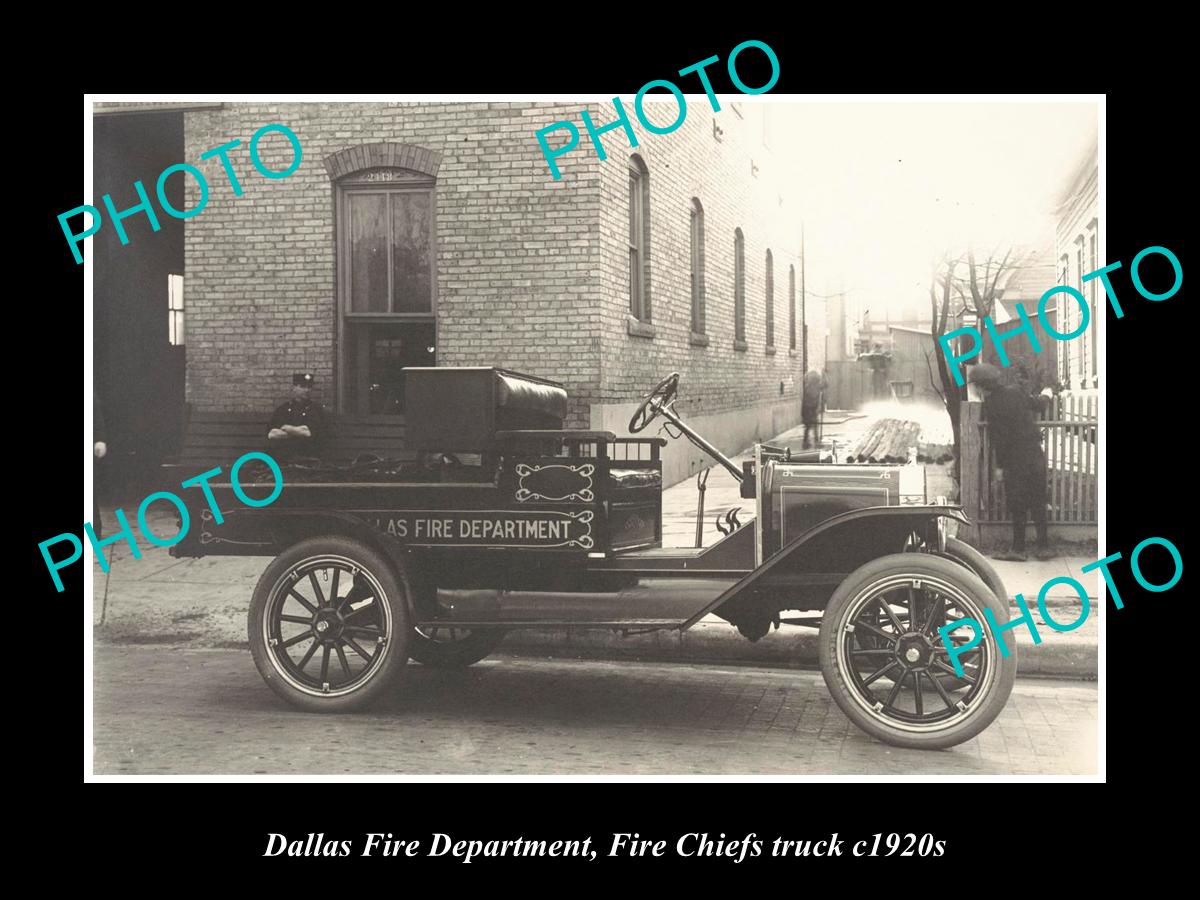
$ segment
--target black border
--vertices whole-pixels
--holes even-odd
[[[630,830],[662,838],[687,831],[774,834],[817,839],[832,829],[845,835],[934,831],[952,842],[931,890],[947,890],[1000,870],[1019,882],[1022,859],[1052,852],[1073,880],[1088,865],[1115,809],[1054,784],[956,785],[948,780],[921,784],[373,784],[349,792],[368,812],[353,816],[353,837],[374,830],[418,837],[436,830],[477,837],[562,837]],[[1013,37],[977,57],[971,53],[972,24],[965,21],[863,66],[875,49],[852,31],[794,25],[773,30],[724,22],[691,34],[663,31],[650,46],[630,41],[611,11],[586,42],[564,22],[550,36],[468,47],[462,38],[382,61],[330,87],[331,58],[281,89],[470,92],[483,80],[489,92],[610,92],[628,101],[643,81],[672,73],[751,36],[768,41],[780,57],[782,75],[772,93],[819,91],[1102,90],[1111,77],[1078,77],[1083,40],[1047,61],[1030,33],[1025,61],[1008,63]],[[81,93],[64,88],[39,97],[27,126],[38,134],[38,169],[54,178],[13,178],[23,195],[17,219],[34,233],[10,250],[10,265],[24,274],[23,312],[36,326],[11,329],[30,372],[12,382],[17,408],[9,423],[23,439],[17,455],[35,471],[12,479],[38,484],[18,509],[31,520],[26,545],[36,598],[70,619],[78,615],[82,566],[67,572],[63,594],[49,591],[36,543],[77,519],[81,503],[74,477],[83,450],[74,416],[82,399],[73,346],[81,334],[65,328],[60,311],[77,301],[83,271],[65,251],[55,215],[79,203]],[[326,785],[87,786],[80,818],[51,802],[40,804],[36,818],[45,840],[87,860],[95,872],[130,872],[147,885],[161,874],[199,888],[303,878],[306,885],[344,877],[347,861],[261,859],[270,830],[296,835],[334,830],[316,797]],[[1191,494],[1190,457],[1174,445],[1189,438],[1188,403],[1195,372],[1184,292],[1160,304],[1142,301],[1119,279],[1126,316],[1107,315],[1107,552],[1125,553],[1150,533],[1168,537],[1187,557],[1183,520]],[[1108,780],[1121,790],[1159,791],[1185,766],[1188,683],[1180,671],[1188,654],[1171,623],[1187,591],[1183,581],[1166,594],[1147,594],[1115,566],[1126,609],[1108,609]],[[1149,84],[1108,93],[1107,259],[1126,262],[1147,245],[1169,246],[1187,269],[1182,221],[1187,207],[1179,107],[1167,92]],[[48,686],[33,696],[40,762],[69,780],[80,763],[77,719],[67,729]],[[600,869],[549,860],[511,861],[447,870],[455,882],[504,867],[524,880],[493,884],[577,891]],[[744,873],[784,873],[777,865],[674,862],[671,872],[699,874],[706,886],[747,885]],[[799,860],[785,872],[808,879],[839,861]],[[405,875],[417,861],[390,860],[374,869]],[[893,859],[907,870],[931,873],[932,860]],[[186,85],[221,93],[242,87],[232,76],[222,85]],[[548,867],[569,877],[560,882],[532,881]],[[645,871],[662,871],[665,860],[634,860]],[[776,891],[812,885],[771,879]],[[1150,820],[1132,830],[1153,833],[1160,823]],[[1122,827],[1122,842],[1147,838]],[[62,696],[78,696],[74,677]],[[119,799],[93,793],[116,789]]]

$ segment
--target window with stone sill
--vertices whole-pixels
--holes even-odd
[[[694,335],[703,335],[705,331],[704,237],[704,210],[698,198],[693,198],[690,219],[690,276],[691,298],[691,330]]]
[[[1071,311],[1075,306],[1061,302],[1057,304],[1058,310],[1056,328],[1060,333],[1068,333],[1074,330],[1071,320]],[[1064,384],[1068,385],[1072,382],[1071,363],[1071,349],[1069,343],[1065,343],[1060,350],[1061,357],[1060,364],[1061,373],[1060,378]],[[1069,257],[1064,253],[1060,259],[1060,266],[1059,285],[1070,285],[1069,272]]]
[[[649,173],[645,163],[639,155],[635,154],[630,158],[628,171],[629,225],[629,280],[630,314],[637,322],[647,323],[651,321],[648,250],[650,245],[649,198]]]
[[[1085,384],[1091,373],[1090,364],[1091,360],[1088,343],[1089,334],[1086,328],[1080,336],[1078,348],[1079,372],[1082,380],[1081,387]],[[1082,293],[1086,290],[1086,286],[1082,279],[1084,272],[1084,235],[1080,234],[1075,238],[1076,248],[1076,267],[1077,281],[1076,288]],[[1080,316],[1080,324],[1083,320],[1081,311]]]
[[[765,265],[766,269],[765,278],[765,307],[766,329],[766,347],[774,349],[774,280],[773,257],[772,252],[769,248],[766,252]]]
[[[745,345],[745,292],[744,236],[740,227],[735,229],[734,266],[734,303],[735,345]]]
[[[169,344],[173,346],[184,346],[185,340],[184,279],[182,275],[170,274],[168,278],[168,336]]]

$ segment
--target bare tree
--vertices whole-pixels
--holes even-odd
[[[931,335],[933,342],[933,351],[925,353],[931,388],[938,394],[951,420],[954,450],[954,478],[959,478],[960,435],[960,410],[963,390],[953,383],[945,355],[941,350],[940,337],[946,333],[950,315],[951,295],[955,279],[955,270],[962,259],[951,259],[947,256],[934,268],[929,289],[931,308]],[[935,382],[930,359],[931,355],[936,361],[938,376]]]
[[[961,404],[966,398],[966,389],[955,382],[939,340],[945,334],[951,322],[957,322],[963,312],[973,313],[978,321],[993,315],[1000,291],[998,285],[1001,274],[1006,271],[1012,251],[1011,247],[997,263],[994,252],[982,265],[977,263],[973,249],[966,253],[967,275],[965,279],[956,274],[963,257],[951,258],[948,253],[935,265],[930,285],[932,351],[925,354],[931,387],[940,397],[951,421],[954,447],[954,478],[960,478],[961,422]],[[951,317],[952,293],[957,293],[960,303]],[[931,355],[936,361],[938,378],[935,384]]]
[[[1001,275],[1007,270],[1012,251],[1011,247],[997,263],[994,253],[981,267],[977,264],[973,250],[967,252],[968,270],[968,277],[966,284],[970,291],[971,298],[968,302],[962,279],[955,281],[955,287],[963,303],[963,308],[967,311],[975,313],[980,321],[985,317],[991,317],[995,309],[995,303],[999,295],[998,282]]]

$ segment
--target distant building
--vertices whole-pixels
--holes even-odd
[[[904,401],[940,403],[941,386],[934,354],[941,352],[932,339],[928,308],[913,304],[881,308],[877,316],[870,309],[852,313],[844,303],[830,304],[830,311],[843,317],[838,328],[845,337],[846,353],[838,358],[831,353],[831,394],[839,407],[854,408],[868,401],[893,398]],[[1037,380],[1038,387],[1054,384],[1058,377],[1058,343],[1040,324],[1037,314],[1040,298],[1057,283],[1052,242],[1048,234],[1042,247],[1015,246],[997,280],[997,296],[992,318],[995,331],[1004,336],[1021,327],[1016,305],[1020,303],[1028,314],[1041,351],[1035,353],[1030,338],[1023,334],[1007,339],[1003,345],[1010,367],[1021,369],[1023,380]],[[947,332],[964,327],[983,328],[973,310],[965,308],[960,296],[953,295]],[[999,357],[992,342],[986,341],[979,361],[1000,365]],[[1058,330],[1056,304],[1052,301],[1045,311],[1050,324]],[[967,294],[965,263],[956,270]],[[961,337],[957,352],[965,352],[971,344],[969,338]],[[987,280],[986,265],[980,262],[979,279]]]
[[[830,408],[855,409],[871,401],[895,398],[903,400],[920,399],[929,392],[923,352],[918,351],[921,332],[930,343],[928,322],[922,322],[920,309],[916,304],[880,306],[877,310],[859,307],[840,294],[829,300],[831,344],[827,369],[830,384],[828,395]]]
[[[938,392],[941,388],[936,361],[933,354],[940,351],[935,347],[929,326],[889,325],[889,343],[891,347],[891,360],[887,375],[890,391],[896,399],[939,406],[942,401]]]
[[[832,295],[827,302],[828,317],[827,362],[841,361],[853,356],[852,341],[848,324],[846,295],[840,292]]]
[[[1056,208],[1056,283],[1075,287],[1086,297],[1092,312],[1092,324],[1078,338],[1059,343],[1059,377],[1067,388],[1075,391],[1098,389],[1098,363],[1095,318],[1103,313],[1105,303],[1098,278],[1083,283],[1082,276],[1101,267],[1103,263],[1098,257],[1098,172],[1097,145],[1093,141],[1075,169],[1060,196]],[[1062,332],[1069,333],[1078,327],[1082,313],[1077,304],[1064,295],[1058,295],[1059,306],[1062,311],[1062,324],[1056,327]]]

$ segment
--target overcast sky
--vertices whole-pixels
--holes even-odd
[[[786,195],[800,206],[805,223],[806,248],[813,287],[835,287],[840,275],[857,309],[925,303],[930,261],[949,248],[960,250],[970,244],[985,256],[993,247],[1053,241],[1054,202],[1088,145],[1096,142],[1097,104],[1078,102],[779,103],[772,102],[773,153],[791,182]]]

